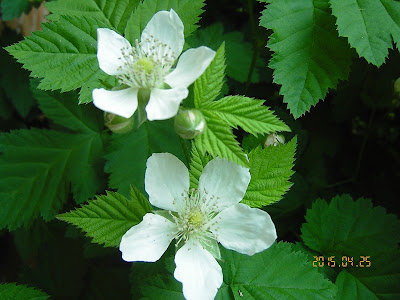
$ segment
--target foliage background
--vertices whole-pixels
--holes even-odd
[[[227,80],[224,90],[225,94],[240,94],[260,99],[267,99],[267,104],[291,127],[292,133],[286,134],[286,141],[296,135],[298,143],[292,188],[281,201],[266,208],[276,225],[279,241],[297,242],[301,240],[301,227],[305,220],[306,211],[319,198],[329,200],[337,195],[350,194],[353,199],[369,198],[375,206],[382,206],[390,213],[400,216],[400,209],[398,203],[400,171],[400,94],[394,91],[394,81],[400,77],[400,57],[398,49],[390,50],[385,63],[379,68],[358,57],[354,50],[350,53],[352,64],[348,81],[340,81],[336,90],[331,90],[326,97],[301,118],[293,119],[279,93],[280,86],[273,82],[272,71],[266,65],[273,55],[265,46],[272,32],[257,24],[266,3],[241,0],[206,1],[205,11],[199,23],[201,29],[186,41],[193,46],[197,43],[206,44],[215,49],[225,40],[227,57]],[[133,268],[121,260],[119,250],[94,245],[77,229],[57,220],[46,222],[38,218],[29,229],[20,228],[11,232],[6,229],[0,230],[0,281],[21,283],[39,288],[57,299],[111,299],[117,290],[119,299],[140,298],[141,294],[136,283],[154,275],[165,262],[146,265],[136,264]],[[0,49],[0,128],[4,133],[16,129],[55,128],[53,123],[43,115],[41,105],[42,94],[30,88],[29,74],[5,50]],[[0,47],[9,46],[23,38],[2,22]],[[250,150],[256,141],[239,128],[234,132],[244,149]],[[76,205],[69,194],[62,211],[68,211]],[[247,75],[252,63],[253,48],[258,50],[254,62],[255,69],[251,77]]]

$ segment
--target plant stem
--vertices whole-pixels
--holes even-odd
[[[185,156],[186,162],[187,167],[189,167],[190,159],[189,152],[186,142],[183,138],[178,135],[179,137],[180,142]]]

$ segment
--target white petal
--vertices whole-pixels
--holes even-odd
[[[217,220],[217,223],[213,225],[210,229],[215,235],[217,239],[225,248],[233,250],[243,254],[252,255],[268,248],[273,244],[277,237],[276,230],[269,214],[262,210],[250,207],[247,205],[240,203],[224,210],[217,215],[213,220]]]
[[[120,58],[122,57],[122,48],[126,48],[130,49],[131,47],[130,43],[123,37],[117,33],[112,30],[105,28],[97,28],[97,56],[100,68],[106,73],[110,75],[118,75],[124,73],[123,66],[123,62]]]
[[[158,260],[166,250],[177,232],[177,228],[175,224],[163,217],[152,213],[148,213],[143,217],[143,221],[130,229],[123,235],[119,248],[122,253],[123,260],[128,261],[137,261],[154,262]]]
[[[206,69],[214,58],[216,52],[206,46],[202,46],[194,49],[190,49],[186,51],[180,56],[179,60],[175,69],[165,77],[165,82],[172,87],[187,87],[193,83],[197,78],[201,76]]]
[[[167,89],[158,89],[156,88],[151,90],[150,98],[148,103],[146,107],[147,118],[149,121],[156,120],[161,120],[168,119],[176,115],[178,111],[180,103],[184,99],[188,96],[188,89],[179,87],[181,88]]]
[[[112,113],[126,118],[130,118],[136,110],[138,105],[138,100],[137,95],[139,90],[135,88],[129,88],[120,90],[116,90],[108,91],[110,90],[100,89],[94,89],[92,93],[93,100],[93,104],[98,108],[104,111]]]
[[[205,189],[207,192],[207,197],[219,197],[219,199],[213,198],[216,200],[215,204],[220,212],[225,208],[238,203],[242,200],[250,180],[250,174],[249,169],[224,159],[217,157],[209,162],[204,168],[199,180],[199,192],[203,194]]]
[[[159,208],[166,210],[176,211],[176,207],[174,203],[174,199],[180,199],[182,198],[181,194],[189,189],[189,172],[185,165],[177,158],[171,154],[167,153],[154,153],[147,161],[147,165],[145,175],[145,189],[149,196],[149,200],[151,204]]]
[[[155,39],[171,48],[175,56],[178,57],[182,51],[184,43],[184,26],[181,20],[175,11],[172,9],[169,11],[159,11],[154,15],[146,26],[142,33],[141,38],[142,49],[148,53],[150,52],[150,47],[154,44],[148,41],[152,41]]]
[[[186,300],[213,300],[223,280],[222,269],[213,256],[207,251],[200,246],[188,241],[182,248],[178,250],[175,257],[176,269],[174,273],[174,277],[183,284],[183,293]]]

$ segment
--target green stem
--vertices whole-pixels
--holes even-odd
[[[179,137],[180,142],[185,156],[186,162],[187,167],[189,167],[190,159],[189,151],[186,143],[184,139],[178,135]]]

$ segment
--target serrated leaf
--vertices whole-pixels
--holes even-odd
[[[225,158],[248,168],[249,164],[245,155],[240,147],[238,142],[236,141],[231,128],[227,124],[220,120],[211,112],[207,111],[203,111],[203,115],[206,121],[207,126],[203,133],[195,138],[195,143],[200,153],[204,155],[207,152],[213,157],[219,156]]]
[[[84,17],[68,16],[60,16],[60,21],[52,23],[43,23],[42,26],[43,31],[36,31],[29,37],[17,44],[7,47],[6,50],[16,58],[19,62],[24,64],[24,68],[32,71],[31,76],[34,77],[43,78],[39,86],[40,89],[49,90],[61,89],[62,92],[73,90],[84,86],[88,81],[100,76],[103,72],[99,68],[97,60],[97,36],[96,29],[100,27],[105,27],[108,25],[98,20]]]
[[[293,138],[289,143],[281,145],[267,147],[263,149],[261,147],[257,147],[249,153],[251,179],[245,195],[242,202],[252,207],[260,207],[274,203],[282,199],[282,196],[288,191],[292,184],[289,180],[295,171],[292,170],[297,143],[297,139]]]
[[[28,226],[39,214],[46,220],[50,220],[61,208],[69,193],[69,184],[72,183],[72,189],[76,202],[82,202],[93,196],[96,192],[103,189],[103,176],[101,158],[101,153],[102,145],[100,141],[87,134],[70,134],[48,130],[31,129],[27,130],[12,131],[11,133],[3,133],[0,137],[0,186],[1,193],[0,204],[0,228],[7,227],[11,230],[23,225]]]
[[[383,64],[388,54],[388,48],[392,49],[392,38],[399,48],[400,46],[400,5],[399,1],[387,0],[330,0],[333,15],[336,16],[339,35],[347,38],[351,46],[355,48],[360,57],[364,57],[369,62],[379,67]]]
[[[370,255],[383,249],[397,247],[400,240],[400,232],[396,229],[400,227],[400,223],[396,216],[386,213],[385,209],[381,207],[372,207],[371,201],[366,199],[361,198],[355,201],[348,195],[334,197],[329,204],[324,200],[318,199],[308,211],[305,217],[307,222],[301,228],[303,241],[308,247],[325,255],[333,255],[339,257],[345,255],[349,256]]]
[[[140,40],[141,33],[154,14],[162,10],[167,10],[174,9],[184,24],[184,36],[186,37],[196,30],[198,26],[197,24],[203,11],[202,8],[205,5],[203,0],[147,0],[140,3],[135,10],[128,21],[125,31],[125,36],[133,45],[136,39]]]
[[[34,288],[23,285],[18,285],[14,283],[6,283],[4,284],[0,284],[0,298],[4,300],[16,300],[14,299],[23,300],[44,300],[49,299],[49,295],[41,291]]]
[[[223,42],[217,51],[215,56],[213,60],[203,74],[195,81],[194,86],[194,103],[196,108],[201,108],[208,103],[214,100],[220,93],[222,89],[224,83],[225,67],[225,45]]]
[[[45,115],[56,123],[75,132],[86,133],[95,135],[99,135],[104,126],[103,115],[101,112],[92,105],[78,105],[76,100],[78,96],[75,92],[65,93],[59,93],[39,90],[35,88],[35,81],[32,81],[32,90],[35,97],[38,101],[39,107]]]
[[[97,200],[91,200],[88,204],[69,212],[57,216],[58,219],[65,221],[76,226],[86,232],[86,236],[93,238],[93,243],[103,244],[107,247],[118,247],[122,237],[131,227],[140,223],[144,215],[153,209],[145,197],[135,188],[131,188],[129,200],[120,194],[108,191],[106,196],[97,196]]]
[[[61,15],[75,16],[82,17],[82,16],[96,19],[108,25],[109,28],[113,28],[121,34],[124,32],[127,22],[133,11],[137,6],[141,0],[84,0],[86,1],[78,0],[71,0],[67,1],[61,0],[46,3],[46,6],[52,14],[46,18],[55,21],[59,20]]]
[[[127,195],[129,191],[129,187],[132,185],[136,186],[140,191],[144,192],[144,177],[147,159],[153,152],[168,152],[178,157],[183,161],[184,157],[177,134],[174,132],[171,120],[166,121],[146,122],[136,131],[132,131],[126,134],[113,134],[111,145],[106,156],[107,162],[105,168],[106,172],[111,173],[109,181],[109,187],[116,189],[122,194]]]
[[[29,6],[28,0],[2,0],[1,3],[1,10],[2,16],[1,16],[3,21],[9,21],[20,16]]]
[[[268,249],[253,256],[242,255],[236,252],[227,250],[221,247],[221,253],[224,261],[221,264],[224,276],[224,282],[231,290],[236,299],[240,299],[239,290],[243,296],[243,299],[265,300],[266,299],[333,299],[336,292],[336,287],[322,276],[312,264],[304,253],[293,251],[291,244],[282,242],[273,245]],[[216,299],[225,299],[220,291],[217,295]]]
[[[244,41],[244,35],[242,32],[236,31],[224,33],[224,26],[220,23],[216,23],[207,27],[196,30],[197,31],[186,40],[191,47],[198,47],[204,45],[206,45],[214,50],[218,50],[221,43],[225,42],[226,58],[226,75],[238,81],[243,83],[247,81],[248,74],[250,69],[253,53],[252,47],[251,43]],[[255,67],[251,80],[253,83],[259,81],[258,69]]]
[[[236,128],[239,126],[248,132],[256,136],[258,134],[268,134],[272,132],[283,131],[290,131],[290,128],[275,116],[269,108],[263,105],[264,101],[241,96],[228,96],[216,101],[205,104],[201,111],[208,111],[217,116],[232,127]]]
[[[277,0],[266,6],[260,21],[260,25],[274,31],[268,42],[268,46],[274,53],[269,65],[274,71],[274,82],[281,85],[280,94],[284,96],[283,100],[287,103],[291,114],[296,118],[301,116],[320,100],[325,98],[329,88],[335,88],[339,80],[346,79],[350,70],[350,54],[346,39],[339,38],[335,24],[335,19],[331,14],[328,0],[319,1],[315,0]]]
[[[191,159],[190,164],[189,172],[190,178],[190,187],[193,188],[197,189],[198,187],[199,179],[203,170],[206,165],[211,159],[211,157],[207,155],[202,154],[197,148],[195,143],[192,143]]]

